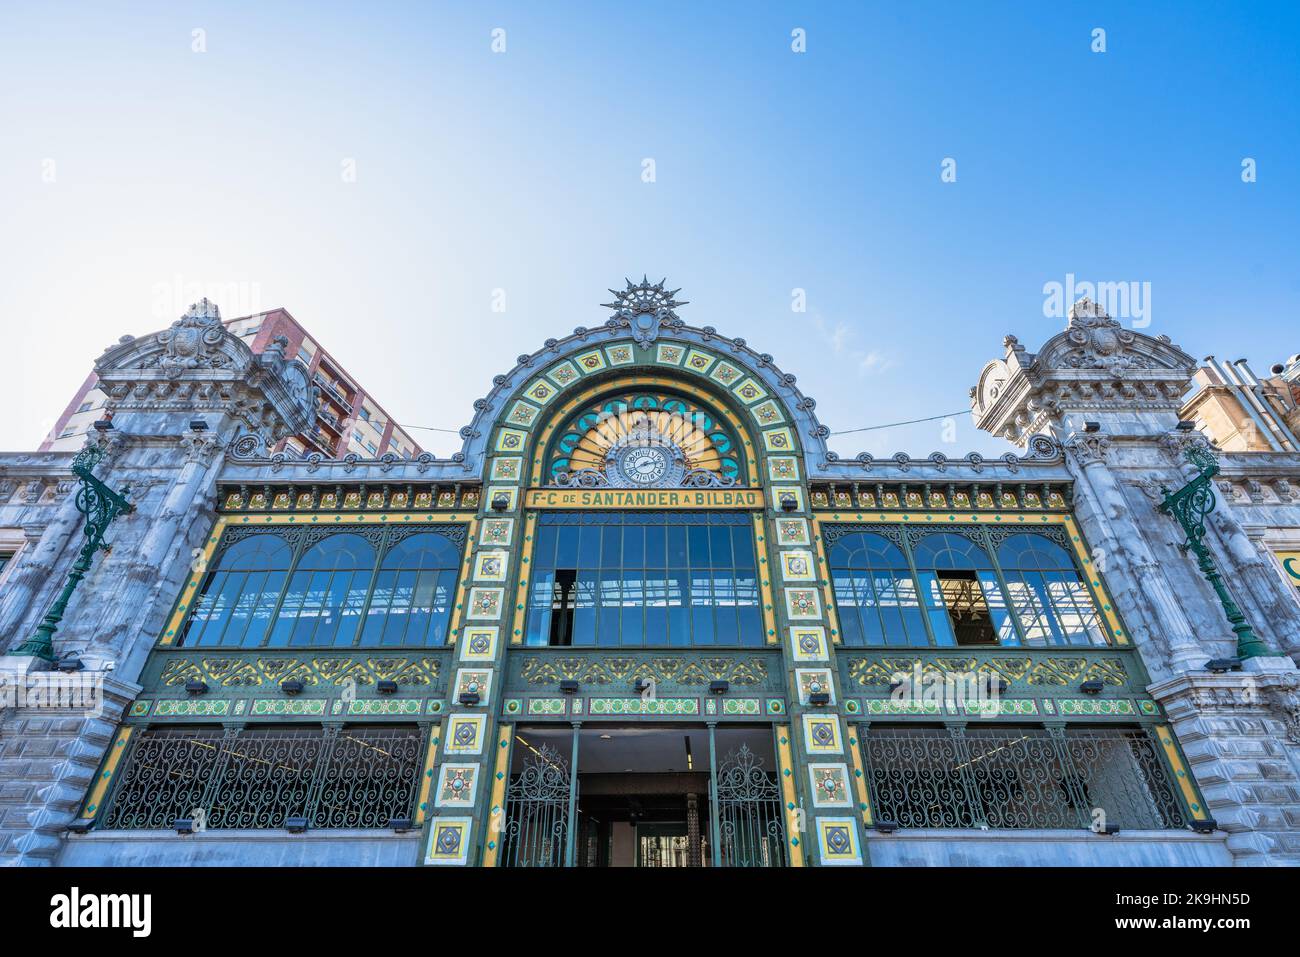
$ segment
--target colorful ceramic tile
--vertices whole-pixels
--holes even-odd
[[[755,378],[749,377],[733,390],[747,406],[769,396],[767,391]]]
[[[472,807],[476,797],[479,769],[478,764],[467,764],[445,763],[440,768],[436,791],[435,804],[440,807]]]
[[[776,522],[778,546],[806,546],[811,544],[808,521],[802,518],[794,518],[778,517]]]
[[[821,864],[829,866],[860,866],[862,861],[857,834],[856,821],[851,817],[843,818],[817,818],[816,823]]]
[[[785,417],[778,403],[772,398],[753,407],[751,412],[760,425],[765,427],[779,424],[785,421]]]
[[[713,370],[710,374],[711,378],[725,386],[730,387],[742,378],[744,374],[739,368],[725,361],[721,361]]]
[[[489,698],[492,680],[492,673],[491,669],[463,668],[457,670],[454,696],[457,702],[462,694],[471,693],[477,693],[480,697],[479,707],[486,704]]]
[[[514,402],[506,418],[510,424],[528,428],[533,424],[540,411],[538,407],[522,400]]]
[[[522,458],[515,456],[495,456],[492,461],[490,476],[491,481],[518,482],[522,473]]]
[[[487,716],[483,714],[453,714],[448,718],[447,733],[443,751],[448,754],[459,754],[476,755],[482,753],[483,743],[483,735]]]
[[[479,545],[508,547],[512,544],[514,518],[485,518],[482,523],[479,541]]]
[[[491,581],[495,582],[504,581],[508,565],[509,551],[482,551],[475,557],[474,574],[474,579],[480,581]]]
[[[680,346],[662,343],[658,345],[656,352],[656,362],[660,364],[680,365],[683,359],[686,350]]]
[[[792,550],[780,552],[780,559],[784,580],[804,582],[817,580],[816,565],[812,552],[808,550]]]
[[[782,427],[768,430],[762,433],[763,437],[764,447],[769,452],[785,453],[794,451],[794,441],[790,428]]]
[[[820,626],[792,626],[790,630],[791,652],[792,658],[796,661],[823,661],[829,658],[826,640],[825,629]]]
[[[835,715],[803,715],[802,722],[805,751],[810,754],[842,754],[843,750],[839,720]]]
[[[852,807],[852,802],[848,768],[846,764],[809,763],[808,767],[814,807]]]
[[[463,629],[458,643],[461,661],[487,662],[495,659],[499,630],[496,626],[468,626]]]
[[[604,356],[600,350],[597,349],[578,355],[575,360],[578,367],[583,374],[591,374],[605,368],[606,364]]]
[[[810,695],[816,693],[826,693],[830,695],[829,705],[833,707],[836,703],[835,689],[828,669],[817,669],[795,668],[796,683],[800,702],[806,706],[810,703]]]
[[[522,451],[527,437],[527,433],[519,430],[503,428],[498,430],[495,447],[496,451],[513,452]]]
[[[813,620],[820,619],[822,614],[819,594],[817,590],[812,588],[785,588],[785,597],[787,615],[792,620]]]
[[[571,361],[565,360],[546,372],[546,376],[557,385],[563,388],[579,378],[580,374],[577,368]]]
[[[605,352],[611,366],[616,366],[627,365],[633,363],[634,359],[633,345],[629,343],[623,343],[606,347]]]
[[[805,508],[805,502],[803,488],[797,485],[772,485],[770,489],[771,499],[779,508],[786,497],[792,496],[796,502],[795,510],[802,512]]]
[[[501,615],[504,589],[493,587],[472,587],[469,592],[467,618],[474,619],[499,619]]]
[[[800,476],[797,457],[792,456],[770,456],[767,461],[768,475],[771,481],[797,481]]]
[[[716,361],[715,357],[709,353],[699,350],[693,349],[688,352],[686,358],[685,367],[701,374],[706,374]]]
[[[552,384],[539,378],[526,387],[524,391],[529,398],[538,403],[544,405],[557,395],[559,390]]]
[[[490,505],[495,502],[498,496],[505,496],[507,501],[506,510],[513,510],[515,506],[518,492],[518,487],[494,485],[487,488],[487,501]]]
[[[466,864],[468,851],[468,837],[473,818],[468,817],[436,817],[430,822],[429,839],[424,861],[426,865],[443,865],[462,866]]]

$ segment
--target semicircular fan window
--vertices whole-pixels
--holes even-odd
[[[669,394],[634,393],[606,397],[572,415],[553,443],[547,474],[551,483],[564,486],[603,487],[733,486],[740,481],[740,458],[736,437],[716,413],[685,398]]]

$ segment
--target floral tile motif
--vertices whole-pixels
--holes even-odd
[[[529,398],[538,403],[544,405],[550,401],[558,393],[558,389],[550,383],[542,379],[538,379],[531,383],[524,391]]]
[[[430,824],[429,839],[424,861],[426,865],[443,865],[462,866],[466,864],[468,852],[468,836],[473,819],[469,817],[435,817]]]
[[[797,481],[800,477],[797,457],[789,456],[770,456],[767,461],[769,479],[773,481]]]
[[[782,518],[776,519],[778,546],[808,546],[811,542],[808,523],[806,519],[800,518]]]
[[[1135,712],[1132,702],[1126,699],[1065,699],[1058,701],[1059,713],[1064,716],[1082,715],[1091,716],[1132,716]]]
[[[549,379],[562,388],[577,380],[581,375],[576,366],[568,359],[551,368],[546,374]]]
[[[460,649],[460,659],[464,661],[487,662],[495,659],[499,630],[496,626],[470,626],[464,628],[458,642]]]
[[[843,750],[839,719],[835,716],[803,715],[802,722],[805,750],[808,754],[842,754]]]
[[[435,805],[441,807],[472,807],[476,797],[479,768],[478,764],[464,764],[448,763],[441,766],[436,789]]]
[[[821,618],[821,607],[819,594],[815,588],[785,588],[785,597],[787,615],[792,620],[815,620]]]
[[[485,551],[478,554],[475,559],[474,576],[475,580],[497,582],[505,580],[509,553],[504,551]]]
[[[523,450],[527,437],[527,433],[519,430],[502,428],[498,430],[495,449],[504,452],[518,452]]]
[[[629,343],[608,346],[605,350],[606,355],[611,366],[618,366],[631,364],[634,360],[633,346]]]
[[[529,698],[527,707],[528,715],[563,715],[565,711],[565,700],[561,698]]]
[[[792,659],[796,661],[826,661],[829,657],[827,649],[825,629],[820,626],[795,626],[790,628],[791,650]]]
[[[703,374],[707,373],[717,360],[714,356],[709,353],[700,350],[692,349],[687,353],[685,366],[690,369],[698,373]]]
[[[660,364],[681,365],[686,350],[680,346],[665,344],[658,344],[656,355],[656,362]]]
[[[751,411],[757,421],[763,426],[775,425],[784,422],[785,418],[778,403],[774,400],[770,399],[753,407]]]
[[[517,482],[520,478],[522,467],[522,457],[512,456],[495,456],[492,461],[490,476],[491,481],[500,481]]]
[[[752,404],[768,396],[766,389],[755,379],[751,377],[745,379],[734,391],[745,404]]]
[[[507,416],[507,421],[514,425],[518,425],[527,428],[533,424],[540,411],[538,407],[522,400],[515,402]]]
[[[577,356],[575,360],[579,368],[583,374],[591,374],[605,368],[606,364],[604,356],[599,349],[596,349]]]
[[[780,558],[784,580],[789,581],[816,581],[816,566],[811,550],[792,550],[780,552]]]
[[[468,693],[477,693],[480,697],[480,706],[486,703],[489,699],[492,680],[492,671],[488,669],[462,668],[457,671],[454,697],[459,700],[460,695]]]
[[[725,361],[721,361],[713,370],[709,377],[725,386],[730,387],[744,376],[744,373],[737,367]]]
[[[856,823],[852,817],[845,818],[816,818],[819,851],[821,864],[829,866],[860,866],[862,862],[858,841]]]
[[[446,754],[458,754],[477,755],[482,752],[484,730],[487,716],[483,714],[453,714],[448,719],[447,734],[444,749]]]
[[[852,807],[848,768],[846,764],[809,763],[808,767],[813,798],[813,807]]]
[[[830,697],[829,704],[834,707],[836,701],[835,691],[829,669],[818,669],[796,668],[795,673],[796,683],[800,702],[805,706],[809,704],[810,695],[816,693],[828,693]]]
[[[794,450],[794,441],[790,429],[782,427],[762,432],[765,450],[772,452],[790,452]]]
[[[489,518],[483,520],[479,541],[480,545],[486,546],[490,545],[508,547],[512,541],[514,518]]]
[[[258,699],[253,702],[251,714],[255,716],[324,716],[326,702],[321,699],[296,699]],[[165,702],[160,702],[156,713],[159,717],[164,714],[161,706]]]
[[[470,589],[467,618],[476,619],[498,619],[501,617],[504,588],[475,587]]]

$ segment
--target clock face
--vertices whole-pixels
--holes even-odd
[[[632,483],[647,486],[661,482],[667,473],[670,463],[669,456],[664,449],[652,447],[635,447],[626,450],[621,457],[619,464],[620,471]]]

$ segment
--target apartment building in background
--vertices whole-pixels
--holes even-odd
[[[1182,407],[1181,417],[1191,422],[1224,452],[1295,452],[1300,450],[1300,353],[1281,363],[1273,364],[1270,377],[1258,379],[1245,358],[1229,361],[1208,356],[1193,378],[1197,390]]]
[[[257,314],[225,321],[226,328],[250,347],[255,354],[262,354],[276,337],[283,336],[288,342],[284,354],[303,363],[321,393],[314,423],[307,430],[280,441],[275,450],[286,449],[300,456],[316,452],[332,457],[354,453],[369,459],[391,452],[408,459],[423,451],[410,434],[397,425],[379,403],[345,370],[341,363],[319,344],[287,310],[278,308]],[[40,451],[75,451],[81,447],[96,421],[103,417],[107,397],[98,387],[98,378],[91,372],[40,447]]]

